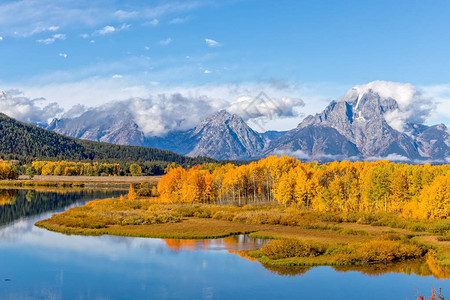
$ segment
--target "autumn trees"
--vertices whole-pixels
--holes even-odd
[[[34,170],[36,175],[45,175],[68,176],[78,176],[82,175],[87,176],[112,175],[119,175],[121,168],[119,164],[100,163],[96,162],[90,163],[73,162],[65,161],[34,161],[31,166]]]
[[[387,161],[365,162],[334,162],[325,164],[311,163],[302,163],[296,159],[286,156],[277,157],[273,156],[261,160],[238,166],[231,164],[210,164],[199,166],[186,170],[177,166],[169,169],[157,187],[162,198],[170,202],[196,203],[200,202],[235,203],[239,205],[277,202],[283,205],[294,205],[315,211],[358,212],[374,213],[381,212],[392,213],[414,218],[444,219],[450,216],[450,165],[412,165],[391,163]]]
[[[16,166],[8,162],[2,161],[0,159],[0,178],[1,180],[6,179],[17,179],[18,175],[18,173],[16,169]]]
[[[216,198],[216,191],[212,177],[209,171],[205,170],[199,170],[199,166],[186,170],[181,167],[171,168],[158,184],[158,192],[162,200],[171,203],[192,203],[209,202]]]
[[[420,195],[421,200],[419,208],[422,212],[422,217],[426,217],[432,219],[444,219],[450,217],[450,170],[445,175],[439,176],[429,185],[425,186]]]

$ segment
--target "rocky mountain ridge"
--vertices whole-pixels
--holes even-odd
[[[128,145],[150,146],[190,156],[206,156],[222,160],[243,160],[256,159],[270,155],[290,154],[304,160],[314,160],[325,161],[346,159],[350,160],[379,159],[387,158],[391,160],[410,162],[448,162],[450,158],[450,137],[448,128],[443,124],[428,126],[422,124],[408,123],[400,130],[392,125],[392,116],[400,110],[398,102],[390,97],[384,97],[370,88],[361,92],[353,88],[342,97],[332,102],[320,113],[308,116],[295,128],[286,132],[271,131],[264,133],[258,133],[248,126],[240,116],[222,110],[206,118],[195,127],[186,131],[174,131],[162,136],[146,136],[133,119],[133,115],[125,109],[121,112],[109,111],[107,107],[101,107],[87,111],[78,118],[55,120],[47,128],[62,134],[79,138]]]

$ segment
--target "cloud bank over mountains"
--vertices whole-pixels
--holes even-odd
[[[113,101],[93,107],[89,107],[84,104],[78,103],[67,109],[63,109],[57,102],[48,103],[44,98],[31,99],[26,97],[18,90],[9,90],[0,94],[0,111],[19,120],[34,124],[48,123],[52,118],[72,118],[77,117],[89,110],[116,112],[121,111],[127,111],[132,115],[135,122],[146,136],[163,136],[172,131],[182,131],[192,128],[202,120],[213,113],[223,109],[240,116],[251,125],[257,124],[269,120],[273,121],[293,118],[297,124],[308,108],[304,100],[299,97],[283,96],[283,93],[291,95],[296,89],[286,82],[272,80],[251,85],[226,85],[211,87],[185,88],[177,88],[172,92],[155,90],[152,95],[149,90],[147,96],[135,97],[124,100]],[[394,98],[398,104],[398,109],[388,112],[384,116],[389,125],[395,129],[403,132],[407,123],[423,123],[436,111],[436,103],[429,93],[424,93],[419,89],[410,84],[382,81],[376,81],[363,85],[358,85],[349,90],[346,95],[338,99],[338,101],[365,94],[371,89],[384,98]],[[254,92],[265,88],[271,92],[267,94]],[[262,132],[265,128],[255,128]],[[268,94],[276,96],[271,98]]]
[[[64,111],[56,102],[45,104],[46,100],[42,98],[32,99],[23,96],[22,92],[15,90],[9,90],[4,92],[0,92],[0,112],[24,122],[32,124],[43,124],[47,123],[49,119],[55,117]]]
[[[111,102],[95,107],[88,107],[78,103],[66,111],[55,102],[47,104],[45,98],[31,99],[26,97],[18,90],[9,90],[0,94],[0,111],[18,120],[33,124],[40,124],[47,123],[54,118],[72,118],[77,117],[89,110],[94,110],[98,112],[115,112],[126,111],[130,112],[135,121],[146,136],[162,136],[172,131],[186,130],[192,128],[199,122],[214,112],[224,109],[241,116],[245,121],[268,118],[285,118],[298,116],[298,109],[305,105],[300,98],[282,97],[278,99],[260,98],[249,96],[244,96],[228,100],[217,98],[212,98],[204,95],[194,96],[187,94],[175,93],[171,94],[167,93],[158,94],[144,98],[137,97],[131,99]]]

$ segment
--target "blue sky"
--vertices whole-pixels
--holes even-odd
[[[295,127],[303,115],[320,111],[329,101],[343,95],[350,87],[378,80],[408,83],[436,103],[436,108],[428,117],[429,123],[443,122],[450,125],[450,61],[448,53],[450,46],[450,1],[325,1],[263,0],[181,1],[31,0],[13,1],[3,0],[0,5],[0,90],[18,89],[28,98],[44,97],[41,106],[54,101],[65,110],[78,103],[88,106],[135,97],[147,98],[157,94],[179,93],[193,97],[208,97],[211,101],[254,96],[263,91],[275,99],[286,97],[302,99],[305,105],[298,105],[297,116],[287,115],[272,128]]]

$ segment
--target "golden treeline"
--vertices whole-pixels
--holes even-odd
[[[0,180],[7,179],[16,179],[18,175],[17,171],[15,167],[12,163],[0,160]]]
[[[90,163],[75,162],[63,161],[36,161],[31,164],[37,175],[45,175],[68,176],[79,176],[83,175],[85,176],[108,175],[118,175],[121,169],[119,164],[100,163],[96,162]]]
[[[158,191],[162,201],[174,203],[189,203],[214,202],[223,203],[232,201],[239,204],[268,203],[275,201],[288,206],[292,204],[316,211],[361,212],[388,212],[411,218],[426,219],[444,219],[450,216],[450,165],[415,165],[392,163],[387,161],[365,162],[334,162],[325,164],[311,163],[303,163],[296,159],[288,156],[277,157],[272,156],[244,165],[238,166],[231,164],[210,164],[194,167],[188,170],[178,167],[171,168],[158,184]]]

